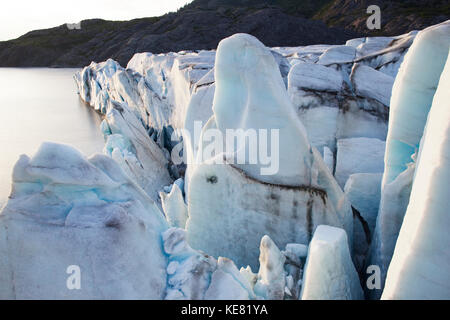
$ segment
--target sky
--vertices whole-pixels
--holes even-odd
[[[16,38],[32,30],[49,28],[61,25],[65,23],[76,23],[85,19],[96,18],[100,18],[108,20],[129,20],[135,18],[158,16],[168,12],[174,11],[193,0],[89,0],[2,0],[0,6],[0,41],[12,39]]]

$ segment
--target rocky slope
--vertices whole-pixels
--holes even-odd
[[[269,46],[298,46],[325,43],[330,44],[342,44],[347,40],[360,36],[396,35],[423,28],[449,19],[450,14],[448,2],[439,0],[425,1],[335,0],[322,0],[318,1],[306,0],[196,0],[174,13],[170,13],[163,16],[125,21],[86,20],[81,22],[81,30],[70,30],[64,25],[49,29],[32,31],[14,40],[0,42],[0,67],[28,67],[35,66],[70,67],[81,67],[93,61],[99,62],[111,58],[125,66],[134,53],[143,52],[161,53],[170,51],[212,49],[216,48],[220,40],[236,33],[247,33],[255,36]],[[382,12],[382,29],[371,31],[366,28],[367,7],[372,4],[380,5]]]
[[[370,36],[390,36],[408,32],[414,30],[419,30],[429,26],[443,22],[450,18],[450,3],[446,0],[346,0],[332,0],[314,15],[314,19],[318,19],[326,23],[330,26],[340,27]],[[366,10],[371,5],[378,5],[381,10],[381,30],[369,30],[366,26],[367,17]]]
[[[262,6],[250,7],[240,5],[227,8],[220,7],[211,9],[200,7],[186,7],[175,13],[170,13],[160,17],[140,19],[123,22],[116,22],[100,20],[81,21],[81,30],[70,30],[64,25],[52,29],[33,31],[17,39],[0,43],[0,67],[57,66],[66,66],[81,67],[93,61],[99,62],[112,58],[124,66],[136,52],[152,52],[156,53],[185,50],[215,49],[220,40],[235,33],[241,32],[254,35],[270,46],[296,46],[317,43],[340,44],[351,38],[355,37],[356,33],[340,29],[327,27],[323,22],[310,20],[300,16],[296,16],[285,12],[280,7]]]

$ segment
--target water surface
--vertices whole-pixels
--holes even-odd
[[[5,203],[11,188],[11,177],[13,166],[21,154],[33,155],[44,141],[58,142],[72,145],[87,155],[103,151],[103,139],[99,126],[102,119],[100,115],[82,103],[77,93],[73,75],[78,69],[23,68],[0,68],[0,207]]]

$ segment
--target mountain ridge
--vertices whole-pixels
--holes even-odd
[[[382,30],[373,32],[365,28],[365,22],[368,16],[366,10],[369,1],[365,0],[241,0],[195,0],[177,11],[158,17],[143,18],[126,21],[111,21],[99,19],[82,20],[80,30],[70,30],[64,25],[48,29],[30,31],[17,39],[0,42],[0,67],[82,67],[93,61],[99,62],[111,58],[125,66],[134,54],[140,52],[164,53],[172,51],[214,49],[220,40],[235,33],[248,33],[258,37],[266,46],[298,46],[324,43],[329,44],[343,44],[347,40],[361,36],[376,35],[396,35],[448,20],[447,7],[443,7],[444,14],[438,15],[434,12],[442,7],[445,1],[432,1],[437,4],[428,11],[429,16],[422,17],[407,10],[409,19],[404,19],[402,15],[394,15],[399,6],[404,8],[404,2],[371,0],[369,4],[379,4],[382,9],[382,20],[384,24]],[[424,6],[426,1],[408,1],[415,3],[416,8]]]

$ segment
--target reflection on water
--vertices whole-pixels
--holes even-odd
[[[13,167],[21,154],[33,155],[43,141],[50,141],[71,144],[87,155],[103,151],[103,138],[99,128],[101,116],[83,104],[76,93],[76,86],[72,76],[78,69],[59,69],[37,68],[28,69],[14,68],[0,68],[0,207],[5,203],[11,187],[11,175]]]

